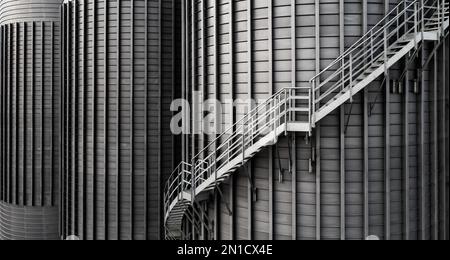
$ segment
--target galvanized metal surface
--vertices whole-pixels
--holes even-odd
[[[438,190],[429,182],[434,174],[432,166],[433,156],[425,156],[435,143],[427,129],[438,129],[432,123],[432,110],[428,110],[425,104],[432,106],[436,101],[428,94],[433,88],[428,79],[434,72],[426,67],[421,78],[415,72],[421,66],[418,59],[413,59],[407,81],[400,78],[405,68],[401,63],[389,70],[387,79],[380,78],[360,94],[354,96],[353,103],[345,103],[341,109],[324,118],[313,135],[313,140],[297,134],[295,143],[289,138],[280,138],[278,145],[258,154],[234,176],[231,183],[222,185],[222,194],[218,207],[212,198],[207,202],[215,233],[210,236],[222,239],[363,239],[372,234],[384,239],[429,239],[438,234],[446,239],[445,224],[436,225],[436,207],[440,202],[441,223],[448,222],[448,205],[444,206],[448,183],[444,182]],[[378,22],[398,1],[353,1],[224,1],[217,3],[206,1],[190,1],[186,8],[186,28],[193,28],[186,41],[191,43],[197,51],[186,54],[186,65],[195,64],[186,83],[193,90],[202,90],[204,97],[216,97],[216,91],[222,101],[231,96],[235,99],[251,97],[265,99],[273,92],[290,85],[306,86],[309,80],[354,43],[369,28]],[[193,155],[203,149],[205,140],[212,140],[207,136],[201,136],[188,144]],[[236,122],[246,111],[227,111],[221,117],[221,122]],[[403,85],[416,85],[418,81],[421,92],[404,90]],[[429,44],[425,44],[420,56],[427,57],[432,53]],[[436,79],[440,90],[448,89],[448,83],[441,79]],[[220,64],[214,60],[214,52],[220,53]],[[221,35],[219,43],[212,41],[213,35]],[[448,150],[448,136],[442,150]],[[445,131],[441,126],[438,134],[445,136]],[[293,143],[295,153],[288,152]],[[440,175],[447,176],[449,171],[444,170]],[[440,105],[438,114],[445,114]],[[290,73],[293,67],[297,73]],[[448,98],[441,103],[448,104]],[[213,20],[221,21],[214,25]]]
[[[0,232],[0,237],[4,239],[27,239],[38,236],[37,230],[42,228],[39,223],[47,223],[49,230],[49,238],[56,239],[58,222],[57,215],[52,215],[47,221],[43,219],[57,210],[59,192],[58,177],[59,150],[58,148],[59,136],[56,130],[59,126],[58,116],[60,108],[58,103],[59,89],[59,67],[57,61],[59,57],[59,25],[52,17],[52,8],[57,9],[61,1],[47,1],[45,5],[50,13],[46,13],[46,9],[30,6],[27,17],[17,12],[24,5],[30,4],[29,1],[0,1],[0,29],[1,55],[0,64],[1,78],[0,82],[1,88],[0,110],[1,116],[0,190],[1,212],[2,218],[0,222],[3,228]],[[47,212],[46,215],[34,214],[34,212]],[[47,238],[44,231],[42,238]]]
[[[112,1],[73,0],[62,7],[63,39],[63,89],[62,102],[64,107],[62,119],[65,126],[61,133],[64,138],[62,144],[64,162],[61,166],[63,174],[62,187],[61,227],[63,236],[76,235],[85,240],[115,239],[124,240],[135,239],[140,240],[161,238],[162,217],[161,206],[161,187],[177,160],[180,146],[176,144],[178,139],[171,136],[170,121],[173,115],[170,109],[171,101],[177,97],[180,68],[178,68],[179,26],[180,0],[145,0]]]
[[[38,206],[32,207],[11,205],[0,201],[0,240],[59,240],[58,225],[54,223],[58,223],[58,207],[40,207]]]
[[[21,22],[55,21],[59,21],[59,5],[65,0],[2,0],[0,3],[0,24],[5,24]]]

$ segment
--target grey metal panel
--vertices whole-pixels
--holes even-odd
[[[0,24],[2,25],[10,23],[24,22],[43,21],[59,21],[59,7],[63,0],[2,0],[0,3]]]
[[[56,199],[59,194],[59,187],[56,183],[59,177],[57,166],[59,162],[59,150],[57,142],[58,134],[53,130],[59,128],[59,122],[57,118],[59,111],[58,99],[59,93],[59,88],[55,83],[59,77],[59,66],[55,65],[59,56],[59,25],[51,21],[42,20],[35,22],[24,20],[18,24],[13,21],[1,25],[3,39],[9,39],[2,41],[2,116],[2,130],[1,141],[4,145],[1,162],[2,168],[1,177],[2,183],[0,200],[12,207],[26,207],[31,212],[34,207],[54,207],[58,205]],[[52,223],[48,222],[50,229],[57,228],[59,220],[51,218]],[[34,15],[45,17],[45,10],[33,10]],[[1,213],[6,217],[14,217],[11,210],[5,210]],[[23,237],[27,236],[26,231],[18,231]],[[24,222],[24,225],[29,225],[33,229],[33,222],[28,223]],[[59,3],[54,2],[53,5],[57,7]],[[3,1],[3,6],[10,4]],[[39,217],[35,216],[35,220]]]
[[[430,221],[426,220],[422,229],[417,217],[420,210],[418,188],[418,126],[416,105],[421,98],[411,91],[405,104],[404,92],[385,89],[385,83],[380,76],[363,94],[355,96],[352,103],[345,104],[342,108],[321,121],[320,130],[312,140],[297,134],[294,150],[296,154],[295,164],[289,166],[288,139],[283,137],[278,142],[279,152],[273,146],[273,165],[271,165],[269,148],[257,154],[249,164],[257,191],[255,200],[249,201],[249,180],[244,167],[235,172],[233,183],[223,187],[227,192],[220,204],[220,238],[227,238],[236,230],[235,239],[247,239],[250,227],[254,239],[291,239],[295,237],[299,239],[364,239],[370,235],[376,235],[383,239],[402,239],[408,234],[409,239],[416,239],[418,230],[430,228]],[[199,0],[194,2],[196,6],[195,16],[186,21],[196,29],[193,45],[196,69],[192,70],[192,88],[203,93],[203,98],[214,97],[220,91],[219,99],[223,101],[227,97],[246,100],[250,96],[262,100],[278,89],[292,85],[309,86],[308,81],[317,71],[327,65],[381,19],[398,1],[371,0],[363,1],[344,0],[308,1],[280,0],[262,1],[206,1]],[[428,86],[429,74],[427,69],[424,98],[424,129],[430,128],[430,99]],[[429,158],[424,158],[424,202],[429,200],[429,179],[431,171]],[[220,114],[222,122],[237,122],[246,111],[239,107],[235,114],[226,111]],[[282,183],[278,183],[279,157],[284,169],[296,166],[295,178],[285,173]],[[393,81],[386,85],[394,86],[403,71],[401,63],[389,72]],[[431,140],[428,130],[424,130],[422,146],[424,155],[429,152]],[[295,4],[295,47],[290,40],[292,36],[292,21],[288,9]],[[213,33],[215,29],[212,21],[216,18],[219,23],[219,43],[214,42]],[[225,203],[234,203],[233,218],[228,217]],[[202,144],[204,139],[212,141],[213,136],[195,136],[197,143]],[[214,49],[219,48],[219,63],[215,60]],[[219,69],[219,82],[214,81],[215,69]],[[429,202],[423,204],[422,210],[429,213]],[[295,51],[295,64],[291,63],[292,47]],[[414,85],[417,75],[411,75],[410,85]],[[230,38],[233,42],[233,56],[229,50]],[[313,154],[312,149],[317,139],[317,154]],[[216,7],[220,11],[217,18],[212,11]],[[310,168],[310,158],[317,163]],[[250,15],[252,20],[251,28],[247,20]],[[210,199],[210,206],[213,211],[214,203]],[[409,219],[408,225],[404,224],[405,218]],[[290,72],[293,68],[296,72],[295,76]],[[343,8],[341,17],[338,8]],[[202,20],[203,9],[206,21]],[[233,70],[233,77],[228,76]],[[234,4],[229,10],[230,2]]]
[[[179,2],[171,0],[98,1],[88,0],[77,0],[64,4],[72,11],[64,14],[69,40],[65,42],[64,47],[70,58],[64,64],[70,80],[66,79],[67,101],[64,107],[72,121],[66,127],[66,155],[74,162],[63,174],[68,191],[65,196],[71,196],[70,208],[76,207],[75,211],[66,213],[62,221],[70,227],[64,232],[64,236],[75,234],[84,239],[161,239],[161,182],[170,174],[179,146],[173,147],[170,126],[171,117],[170,106],[175,94],[173,77],[178,78],[179,69],[175,57],[176,44],[175,33],[179,30],[174,14],[178,9]]]
[[[59,240],[58,227],[55,223],[58,223],[58,207],[47,206],[41,207],[37,206],[33,207],[27,206],[18,206],[3,202],[0,202],[0,240]]]

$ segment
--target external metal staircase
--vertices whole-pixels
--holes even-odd
[[[207,225],[194,219],[205,218],[196,211],[197,200],[209,191],[215,189],[239,168],[243,166],[264,148],[276,144],[280,136],[292,132],[303,132],[311,135],[313,129],[318,122],[346,102],[352,101],[354,95],[361,91],[409,53],[417,49],[421,41],[438,41],[448,33],[449,17],[449,3],[445,0],[437,0],[428,5],[419,0],[411,1],[406,0],[397,6],[376,25],[350,48],[312,79],[310,88],[295,87],[283,89],[245,115],[242,119],[219,136],[188,163],[183,161],[169,177],[164,193],[165,226],[167,239],[183,239],[183,220],[188,219],[196,229],[208,229]]]

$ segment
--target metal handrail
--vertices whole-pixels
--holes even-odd
[[[313,77],[309,82],[311,83],[317,78],[327,71],[332,67],[337,64],[354,49],[361,45],[361,41],[371,35],[372,35],[374,30],[384,24],[385,24],[385,20],[386,20],[393,14],[394,14],[397,9],[398,8],[406,3],[410,2],[411,4],[415,2],[417,2],[417,0],[411,1],[405,0],[405,1],[399,4],[392,10],[381,20],[376,24],[366,33],[353,44],[350,48],[345,51],[337,58],[324,69]]]
[[[179,198],[178,194],[182,192],[187,192],[192,194],[192,200],[195,195],[195,189],[226,164],[235,159],[242,154],[256,142],[256,140],[274,131],[283,124],[290,122],[294,116],[296,103],[292,101],[297,91],[304,91],[303,96],[309,97],[302,106],[306,108],[307,117],[311,119],[310,96],[311,90],[307,87],[293,87],[291,88],[284,88],[246,114],[231,127],[222,133],[192,159],[191,163],[181,162],[179,166],[175,169],[168,179],[164,190],[165,206],[166,213],[174,199]],[[204,159],[203,156],[206,152],[208,154]],[[212,145],[217,144],[217,148]],[[213,147],[215,152],[211,152]]]
[[[320,110],[327,101],[338,95],[336,92],[339,88],[344,91],[351,90],[353,86],[368,69],[380,62],[378,67],[385,63],[385,65],[388,51],[396,52],[392,49],[398,46],[400,40],[404,39],[408,35],[425,30],[426,26],[431,23],[441,26],[448,17],[448,4],[443,3],[439,0],[430,5],[420,5],[418,0],[410,1],[406,0],[399,4],[378,23],[346,51],[323,70],[316,75],[310,80],[312,91],[312,107],[313,127],[315,123],[315,113]],[[321,83],[318,79],[326,73],[331,73]],[[438,18],[433,17],[438,11]],[[326,87],[325,91],[320,90]],[[437,23],[436,19],[440,19]]]
[[[235,165],[244,164],[249,157],[246,153],[262,138],[273,132],[274,143],[278,137],[276,130],[283,126],[286,132],[288,123],[296,121],[296,113],[305,113],[308,119],[308,124],[313,128],[315,124],[315,114],[320,108],[321,102],[331,95],[336,95],[336,89],[346,90],[350,85],[350,90],[357,79],[370,68],[379,63],[378,67],[387,61],[387,52],[393,50],[406,35],[423,31],[427,25],[426,21],[432,22],[434,26],[438,18],[437,26],[442,26],[448,17],[448,3],[437,1],[430,6],[424,5],[419,5],[419,0],[405,0],[395,8],[354,44],[327,67],[311,79],[312,87],[294,87],[282,89],[246,114],[234,124],[219,135],[191,159],[190,163],[181,162],[169,177],[164,190],[164,205],[166,215],[175,199],[183,200],[184,192],[191,194],[190,199],[194,202],[198,187],[210,178],[214,177],[215,185],[218,180],[217,172],[233,161]],[[330,76],[318,84],[317,79],[327,72],[331,72]],[[296,101],[298,96],[307,97],[303,103]],[[320,95],[320,91],[324,86],[328,86],[327,90]],[[433,18],[437,11],[439,17]],[[296,93],[302,91],[301,96]],[[339,68],[333,69],[338,64]],[[305,110],[297,110],[301,107]]]

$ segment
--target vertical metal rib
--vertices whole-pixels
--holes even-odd
[[[40,194],[39,205],[44,207],[45,185],[45,157],[44,159],[45,153],[45,146],[44,148],[45,140],[45,125],[44,120],[45,106],[44,101],[45,103],[45,68],[45,47],[46,49],[45,40],[45,22],[41,21],[41,40],[40,38],[41,45],[41,66],[40,70],[41,78],[41,82],[40,105],[40,124],[41,128],[40,143],[40,147],[41,151],[40,156]]]
[[[14,119],[15,126],[19,124],[19,118],[20,109],[19,111],[20,97],[19,99],[20,92],[19,88],[20,66],[20,24],[16,24],[15,43],[15,57],[16,61],[15,68],[15,93],[16,91],[15,98],[15,121]],[[14,204],[20,204],[19,197],[19,134],[20,128],[16,126],[15,130],[15,137],[14,135],[15,143],[15,151],[14,155],[15,163],[14,186],[15,187],[14,192]]]
[[[229,34],[229,42],[230,48],[229,52],[230,58],[230,86],[231,96],[230,121],[233,126],[236,120],[233,102],[235,100],[234,77],[234,55],[235,51],[234,38],[234,0],[229,0],[229,9],[230,16],[229,27],[230,25]],[[235,227],[234,229],[235,221],[235,212],[234,199],[235,193],[234,178],[235,177],[231,176],[230,181],[230,189],[229,187],[230,192],[229,201],[232,214],[230,216],[230,231],[229,229],[230,235],[230,240],[235,240]],[[197,85],[193,83],[193,89]],[[193,38],[196,39],[196,37]],[[193,67],[196,68],[196,66]]]
[[[50,27],[50,39],[51,43],[50,52],[50,94],[49,98],[50,102],[50,118],[51,116],[50,125],[50,130],[49,128],[50,136],[49,145],[50,151],[49,172],[50,170],[49,187],[50,194],[49,205],[51,206],[55,206],[54,195],[54,180],[55,174],[54,167],[55,169],[54,163],[54,159],[56,147],[54,145],[55,142],[54,139],[55,115],[54,107],[55,99],[54,75],[55,67],[55,43],[56,45],[55,38],[55,22],[51,22]]]
[[[5,172],[4,169],[5,165],[4,160],[4,148],[5,146],[3,142],[5,138],[3,134],[4,134],[4,128],[5,124],[4,119],[4,101],[5,97],[4,88],[4,80],[5,76],[4,69],[4,65],[5,55],[3,51],[4,49],[4,43],[3,26],[0,26],[0,74],[3,75],[0,79],[0,104],[1,102],[0,109],[0,122],[1,126],[0,129],[1,133],[0,138],[0,154],[1,152],[0,159],[0,200],[4,200],[3,194],[5,189],[4,184],[4,176]]]
[[[441,204],[440,209],[441,213],[442,229],[441,239],[446,240],[448,239],[448,207],[447,192],[448,186],[447,181],[447,174],[448,170],[447,166],[448,160],[447,156],[448,152],[447,148],[448,142],[448,127],[447,123],[448,109],[448,101],[447,97],[448,93],[448,83],[447,79],[448,73],[448,51],[447,46],[448,40],[444,37],[442,48],[442,83],[441,81],[442,94],[441,95],[443,100],[441,106],[442,113],[441,122],[442,139],[441,156],[441,161],[442,165],[441,172],[442,177],[441,182]]]
[[[28,205],[27,196],[27,183],[28,179],[27,172],[27,113],[28,106],[27,93],[27,63],[28,65],[27,56],[27,25],[24,21],[23,26],[23,39],[22,43],[23,45],[22,56],[23,60],[22,69],[22,85],[23,89],[22,120],[23,124],[22,135],[22,180],[23,184],[21,194],[23,194],[23,198],[22,205]],[[35,25],[34,21],[31,25],[31,89],[30,87],[31,95],[31,129],[30,134],[31,138],[30,142],[31,150],[30,171],[31,169],[30,178],[30,206],[34,205],[35,184],[34,165],[34,151],[35,147],[34,132],[35,124],[34,119],[35,115],[34,110],[35,88]],[[16,127],[20,128],[18,123]],[[20,41],[20,38],[16,39]],[[18,102],[18,103],[20,107],[20,102]]]
[[[421,68],[419,72],[420,74],[420,86],[418,108],[419,115],[418,116],[418,125],[417,129],[418,133],[418,164],[418,182],[419,198],[418,202],[419,216],[419,240],[425,240],[426,236],[425,229],[426,229],[425,224],[425,200],[426,196],[425,191],[425,155],[424,142],[425,134],[424,136],[425,118],[424,104],[425,102],[425,75],[424,68]],[[424,53],[425,51],[424,44],[422,44],[421,51],[421,59],[420,63],[424,64],[426,58]]]
[[[274,163],[273,165],[274,156],[273,147],[268,148],[269,170],[269,181],[268,179],[269,185],[269,239],[272,240],[274,239]],[[269,72],[268,79],[269,77],[268,95],[269,97],[273,95],[274,90],[273,81],[273,4],[272,0],[268,0],[268,51],[269,69],[268,67]],[[249,111],[251,111],[251,107],[249,107]],[[249,47],[252,43],[250,41]],[[250,58],[252,54],[249,54]]]
[[[346,128],[345,123],[345,104],[340,107],[339,112],[339,117],[340,121],[339,125],[340,129],[340,239],[345,241],[346,237],[346,191],[345,187],[346,183],[346,176],[345,139],[345,132]],[[345,48],[344,21],[345,10],[344,9],[344,0],[339,0],[339,43],[340,53],[344,53]]]
[[[87,113],[88,107],[87,109],[88,77],[87,79],[88,67],[87,59],[88,51],[88,23],[87,19],[88,15],[88,11],[87,0],[83,0],[82,22],[83,26],[82,49],[82,53],[83,57],[87,57],[82,61],[82,105],[81,112],[82,122],[81,145],[81,173],[81,180],[83,192],[87,190],[87,166],[86,168],[87,160],[87,153],[86,155],[87,145]],[[88,214],[87,203],[87,194],[83,193],[81,202],[82,214],[82,228],[81,233],[83,239],[87,239],[86,231],[87,227],[87,218]]]
[[[363,217],[364,227],[363,240],[369,236],[369,136],[369,124],[368,120],[369,108],[369,94],[368,87],[364,88],[363,101],[363,133],[364,153],[363,157],[364,157],[363,181],[364,203]],[[363,0],[363,32],[366,33],[368,29],[368,0]]]
[[[404,82],[404,139],[403,137],[404,144],[403,153],[404,151],[403,160],[404,188],[404,199],[403,197],[404,205],[404,220],[403,218],[404,226],[404,239],[409,241],[410,237],[410,169],[409,156],[410,158],[409,147],[410,142],[409,135],[410,134],[409,127],[409,105],[410,99],[409,95],[410,87],[410,74],[408,69]]]
[[[109,52],[108,48],[109,46],[108,40],[109,26],[109,21],[108,17],[109,13],[109,9],[108,0],[105,0],[104,3],[104,61],[104,84],[103,88],[104,96],[104,134],[103,132],[104,140],[104,180],[103,178],[104,186],[104,206],[103,204],[104,212],[103,211],[104,219],[104,236],[107,241],[109,239],[109,235],[108,231],[109,225],[108,203],[109,199],[109,185],[108,181],[109,171],[109,148],[108,144],[109,140],[108,135],[109,127],[109,93],[108,89],[109,79],[109,62],[108,64]]]
[[[93,20],[92,23],[92,74],[92,134],[92,196],[91,201],[92,199],[92,223],[93,239],[96,240],[97,238],[97,124],[97,90],[98,92],[97,85],[97,5],[96,1],[92,1],[92,8],[93,12],[92,17]]]
[[[248,62],[248,105],[248,111],[252,111],[253,83],[253,25],[253,21],[252,23],[253,18],[252,14],[253,8],[252,0],[248,0],[248,7],[247,11],[248,19]],[[247,164],[247,169],[249,178],[248,181],[248,224],[248,239],[252,241],[253,235],[253,213],[252,192],[253,194],[252,187],[252,178],[253,180],[252,171],[252,163],[250,160]]]
[[[432,216],[433,230],[433,240],[439,240],[439,189],[438,182],[439,184],[438,163],[439,154],[438,143],[438,61],[437,52],[435,52],[433,58],[434,62],[433,69],[433,84],[432,97],[431,103],[432,119],[431,117],[432,125],[432,161],[431,161],[433,184],[432,194],[433,202]],[[437,43],[435,43],[435,47],[437,47]]]
[[[145,43],[144,44],[145,48],[144,52],[145,62],[144,67],[145,65],[144,72],[144,88],[145,92],[144,97],[145,98],[144,105],[145,109],[144,116],[145,114],[144,125],[145,123],[144,130],[145,128],[144,143],[145,148],[144,151],[144,210],[143,208],[144,216],[144,237],[147,241],[148,235],[148,178],[149,173],[148,168],[148,107],[149,109],[148,102],[148,98],[149,98],[148,94],[149,90],[148,79],[148,39],[149,41],[148,33],[149,23],[148,18],[149,20],[148,13],[148,3],[146,0],[145,5],[145,34],[144,39]],[[158,23],[161,24],[161,15],[158,20]],[[159,8],[161,13],[161,4],[159,0]],[[161,40],[161,35],[159,32],[159,37]],[[159,149],[160,153],[162,151]],[[160,171],[157,172],[160,174]],[[160,186],[160,184],[157,185]]]
[[[66,16],[65,32],[64,37],[66,37],[64,55],[65,53],[65,72],[66,76],[64,82],[65,80],[64,107],[64,127],[65,125],[64,134],[64,149],[66,150],[65,165],[64,169],[66,178],[65,180],[66,198],[66,216],[68,220],[66,223],[66,232],[71,232],[72,222],[71,223],[72,215],[71,207],[72,195],[71,188],[70,184],[72,180],[72,175],[73,175],[71,167],[72,162],[71,159],[71,151],[70,147],[71,137],[71,110],[71,101],[70,97],[72,93],[71,86],[72,88],[71,76],[72,69],[71,44],[72,41],[71,36],[71,31],[72,8],[71,3],[67,3]]]
[[[391,235],[391,162],[390,158],[391,154],[390,145],[390,130],[391,126],[390,117],[390,79],[390,73],[388,69],[385,72],[386,81],[385,92],[385,155],[384,153],[385,158],[384,162],[385,162],[385,208],[385,239],[390,241]],[[385,1],[385,15],[387,15],[390,9],[389,5],[389,1]],[[387,54],[385,52],[385,57]]]
[[[60,8],[61,12],[60,27],[60,56],[59,63],[61,70],[61,74],[59,80],[61,91],[58,98],[61,109],[59,116],[58,142],[58,144],[61,154],[60,156],[61,158],[58,164],[58,170],[61,174],[61,178],[59,180],[59,185],[61,194],[64,194],[64,185],[63,185],[66,173],[63,170],[64,155],[63,136],[63,115],[65,107],[63,105],[64,81],[63,77],[65,76],[64,69],[64,48],[65,42],[63,37],[65,28],[64,24],[65,20],[65,8],[66,4],[63,4]],[[59,201],[60,211],[59,216],[60,220],[65,219],[65,211],[64,207],[65,203],[63,196],[59,196]],[[67,235],[65,232],[65,225],[64,221],[60,221],[59,230],[62,235]]]
[[[131,0],[131,15],[130,30],[131,34],[130,39],[131,43],[130,50],[131,63],[130,84],[130,194],[131,192],[130,199],[131,197],[130,204],[130,225],[131,223],[130,232],[130,238],[133,239],[134,235],[134,225],[133,227],[134,219],[134,191],[133,193],[134,185],[134,68],[134,9],[134,0]]]
[[[78,146],[78,114],[79,116],[78,97],[79,93],[78,88],[79,71],[78,66],[78,41],[79,37],[78,18],[78,4],[77,0],[74,0],[72,4],[73,13],[71,21],[73,22],[72,29],[73,31],[71,35],[72,41],[72,66],[73,76],[72,81],[73,81],[71,90],[72,92],[72,106],[71,110],[72,124],[72,144],[71,142],[72,150],[71,152],[72,156],[72,183],[71,187],[72,205],[72,234],[78,234],[78,197],[77,199],[78,189],[77,190],[78,182],[77,176],[78,168],[78,154],[77,150]]]
[[[321,178],[320,173],[321,175],[320,146],[320,123],[316,127],[315,140],[316,138],[315,156],[316,156],[315,160],[316,166],[316,239],[319,240],[321,239]],[[315,48],[315,66],[316,74],[320,73],[320,0],[315,0],[315,43],[316,47]],[[321,82],[317,82],[318,85]]]
[[[117,120],[116,129],[116,187],[116,226],[117,240],[119,240],[121,236],[120,235],[121,226],[120,221],[121,221],[120,214],[121,216],[120,205],[120,200],[121,194],[120,190],[121,188],[120,184],[121,180],[121,155],[120,151],[121,149],[120,144],[121,142],[120,137],[121,133],[120,129],[121,119],[120,121],[121,99],[121,5],[120,0],[117,0],[117,54],[117,81],[116,85],[117,89],[117,109],[116,116]]]

